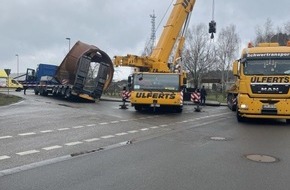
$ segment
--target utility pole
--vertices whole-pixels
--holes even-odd
[[[17,57],[17,76],[19,76],[19,54],[14,55]]]

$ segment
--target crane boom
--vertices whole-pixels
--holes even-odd
[[[126,66],[137,67],[144,71],[155,72],[170,72],[170,68],[168,66],[168,60],[171,53],[175,44],[179,37],[182,28],[186,23],[189,17],[188,16],[192,10],[196,0],[177,0],[175,4],[167,22],[164,28],[160,38],[156,46],[150,56],[140,56],[128,54],[127,56],[114,56],[114,62],[115,66]]]

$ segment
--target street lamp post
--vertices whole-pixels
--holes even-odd
[[[68,40],[69,46],[69,52],[70,50],[70,42],[71,38],[67,37],[66,40]]]
[[[17,76],[19,76],[19,54],[14,55],[17,57]]]

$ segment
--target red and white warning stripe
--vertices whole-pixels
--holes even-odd
[[[191,95],[191,101],[197,103],[199,103],[201,98],[200,93],[198,92],[193,92]]]

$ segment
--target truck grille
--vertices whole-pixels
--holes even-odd
[[[289,85],[287,84],[251,84],[251,87],[252,93],[257,94],[287,94],[289,90]]]

